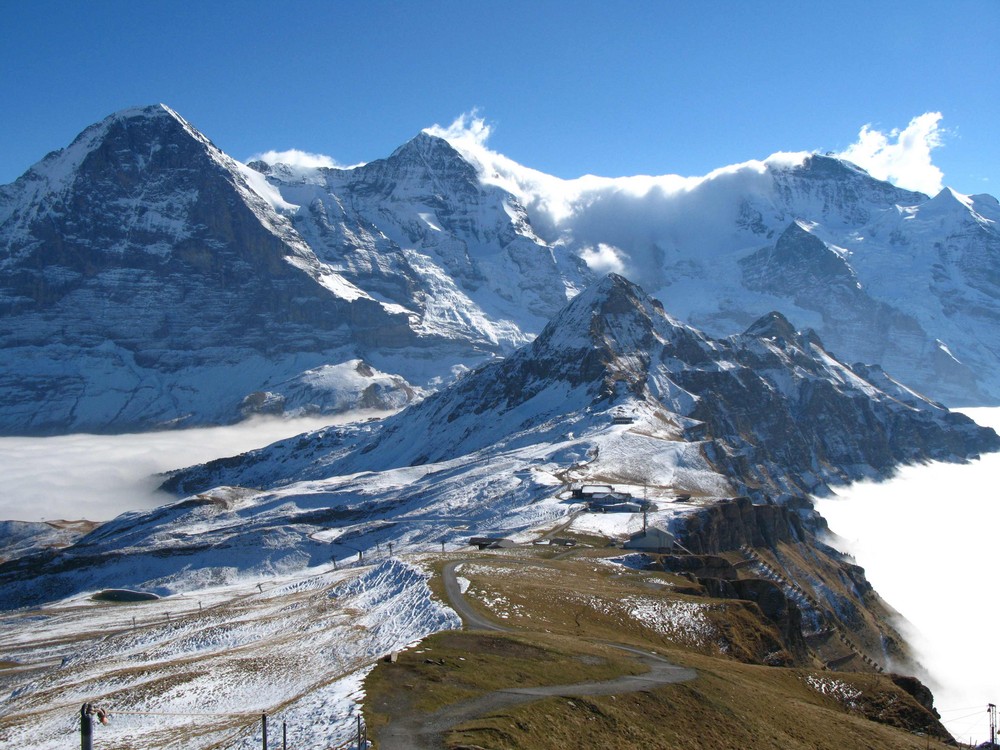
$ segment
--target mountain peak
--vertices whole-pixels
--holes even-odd
[[[779,312],[773,311],[763,316],[756,321],[745,331],[743,335],[761,338],[773,338],[777,337],[794,341],[798,334],[794,327],[786,317]]]
[[[538,349],[584,350],[596,348],[605,351],[605,359],[624,349],[640,348],[653,337],[654,318],[663,316],[670,324],[679,325],[667,316],[659,302],[647,296],[641,288],[619,274],[610,273],[587,288],[568,303],[565,308],[551,320],[531,346]]]
[[[958,193],[951,188],[946,186],[941,189],[935,196],[921,206],[921,212],[930,209],[945,211],[966,211],[970,206],[971,201],[969,197]]]
[[[167,140],[185,135],[197,141],[204,147],[211,147],[210,141],[165,104],[155,104],[127,108],[114,113],[83,130],[67,147],[50,153],[26,172],[18,181],[36,197],[46,191],[61,192],[69,183],[83,164],[110,141],[120,142],[118,147],[106,147],[105,158],[126,161],[149,160]],[[104,163],[105,157],[98,160]]]
[[[366,190],[372,189],[386,195],[431,197],[435,195],[468,195],[480,192],[478,177],[474,167],[444,139],[425,132],[421,132],[396,149],[389,157],[370,162],[352,173],[352,179],[358,184],[366,185]]]
[[[147,118],[151,119],[162,118],[169,118],[177,120],[183,120],[183,118],[168,106],[162,103],[148,105],[139,105],[123,109],[114,113],[104,120],[115,120],[138,119]]]
[[[573,301],[577,304],[588,306],[603,302],[613,308],[637,302],[646,296],[642,289],[620,274],[611,272],[587,288]]]
[[[443,161],[458,160],[465,163],[465,159],[448,141],[438,136],[433,135],[422,130],[415,136],[399,147],[390,155],[389,160],[398,159],[417,158],[433,163]]]

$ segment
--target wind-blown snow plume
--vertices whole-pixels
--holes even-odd
[[[532,214],[533,222],[540,222],[539,231],[572,226],[576,216],[595,203],[626,201],[634,206],[658,200],[665,200],[691,190],[705,182],[746,171],[762,171],[766,164],[800,164],[809,153],[803,152],[775,154],[762,161],[751,161],[714,170],[705,176],[643,175],[610,178],[587,175],[572,179],[563,179],[525,167],[487,146],[494,127],[475,110],[458,116],[449,126],[434,125],[424,131],[448,141],[468,159],[479,167],[484,180],[510,191],[520,199]],[[943,172],[932,163],[932,151],[943,144],[944,129],[940,127],[941,112],[928,112],[912,119],[904,130],[894,129],[885,133],[867,124],[861,128],[857,141],[837,156],[863,167],[874,177],[892,182],[900,187],[933,195],[941,190]],[[607,259],[605,254],[594,257],[600,263]]]
[[[690,216],[694,209],[690,204],[681,206],[679,200],[703,184],[733,179],[745,181],[764,174],[769,165],[798,166],[810,155],[806,152],[774,154],[765,161],[756,160],[717,169],[704,176],[686,177],[674,174],[604,177],[587,174],[573,179],[564,179],[526,167],[487,146],[493,127],[475,112],[461,114],[448,126],[434,125],[423,132],[445,139],[476,167],[484,183],[496,185],[516,196],[529,212],[533,228],[544,239],[554,242],[569,235],[582,247],[581,256],[596,272],[628,272],[643,278],[643,271],[629,262],[628,247],[637,243],[647,245],[661,236],[671,217],[679,213]]]
[[[589,267],[598,273],[623,273],[625,268],[622,250],[604,243],[598,243],[595,247],[584,247],[580,253],[581,258],[586,262]]]
[[[308,169],[321,168],[335,168],[344,166],[330,156],[322,154],[313,153],[297,149],[290,149],[285,151],[270,150],[252,155],[247,161],[259,160],[271,165],[278,164],[285,164],[295,167]]]
[[[933,164],[931,152],[943,144],[942,136],[946,131],[939,126],[942,116],[941,112],[927,112],[912,119],[904,130],[893,129],[887,134],[866,124],[860,129],[858,141],[837,155],[862,167],[876,178],[889,181],[900,187],[935,195],[942,189],[944,176],[941,170]]]

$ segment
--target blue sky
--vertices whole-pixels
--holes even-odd
[[[1000,2],[993,0],[882,2],[631,2],[428,2],[254,2],[55,2],[7,3],[0,31],[0,144],[0,183],[10,182],[49,151],[65,146],[84,127],[125,106],[164,101],[231,155],[244,160],[261,151],[295,149],[326,154],[346,164],[383,157],[423,128],[475,109],[491,126],[490,147],[523,164],[556,175],[704,174],[715,168],[783,151],[848,149],[866,123],[890,145],[916,116],[941,113],[919,136],[937,143],[929,157],[944,174],[944,182],[963,193],[1000,193]]]

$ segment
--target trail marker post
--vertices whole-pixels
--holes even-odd
[[[93,750],[93,717],[91,709],[91,704],[85,702],[80,709],[80,717],[81,750]]]

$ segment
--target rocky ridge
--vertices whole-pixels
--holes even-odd
[[[482,366],[443,391],[390,418],[357,442],[350,431],[331,429],[176,474],[169,484],[184,494],[223,484],[270,487],[337,474],[374,471],[452,460],[476,451],[498,451],[566,440],[568,434],[602,429],[616,410],[653,425],[677,443],[692,447],[740,493],[792,496],[811,492],[827,483],[888,474],[900,463],[927,459],[962,460],[1000,447],[997,434],[912,392],[875,367],[853,369],[831,357],[813,331],[800,333],[778,312],[764,317],[741,335],[716,340],[672,318],[658,301],[624,278],[613,273],[572,300],[532,342],[505,359]]]
[[[894,187],[839,159],[812,154],[784,155],[719,170],[702,179],[641,179],[626,186],[599,177],[565,182],[478,155],[429,133],[421,133],[386,158],[344,170],[236,162],[167,106],[128,109],[86,129],[69,147],[49,155],[14,183],[0,187],[0,348],[0,430],[7,434],[41,434],[79,430],[106,431],[236,421],[248,395],[274,392],[273,401],[323,411],[345,399],[318,391],[310,396],[277,392],[307,371],[358,360],[404,383],[394,401],[416,388],[439,387],[470,367],[529,342],[560,307],[595,278],[595,269],[610,261],[668,303],[673,314],[717,338],[740,332],[772,309],[814,330],[842,361],[880,364],[919,392],[956,404],[994,403],[1000,396],[1000,370],[992,346],[1000,316],[998,204],[991,196],[963,196],[946,189],[933,198]]]

